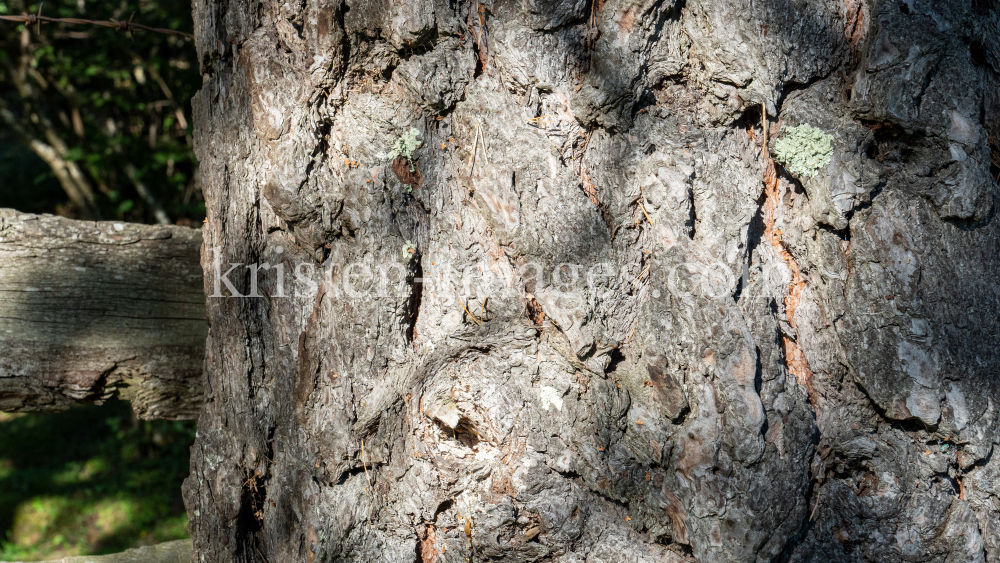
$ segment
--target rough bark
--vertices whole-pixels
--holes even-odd
[[[100,402],[116,395],[130,400],[139,418],[194,419],[200,411],[206,327],[203,276],[198,263],[201,241],[200,231],[182,227],[145,226],[125,223],[78,221],[51,216],[37,216],[0,208],[0,410],[8,412],[58,411],[80,402]]]
[[[377,1],[194,1],[196,33],[205,83],[193,106],[208,212],[202,266],[217,281],[230,263],[245,265],[227,277],[242,296],[251,293],[254,271],[262,297],[209,298],[206,399],[185,496],[198,561],[809,561],[1000,561],[1000,462],[992,453],[996,442],[1000,247],[990,143],[1000,138],[998,6],[996,2],[723,0]],[[794,177],[772,160],[773,142],[791,127],[808,123],[833,136],[833,160],[814,177]],[[393,146],[414,127],[424,142],[412,155],[422,182],[405,186],[392,166]],[[284,265],[283,287],[259,264]],[[388,283],[364,273],[388,270]]]

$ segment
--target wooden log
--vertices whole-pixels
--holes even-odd
[[[54,216],[26,214],[0,208],[0,411],[15,412],[59,411],[78,403],[99,403],[116,396],[130,400],[139,418],[196,419],[202,402],[202,377],[206,334],[205,296],[199,259],[201,232],[180,226],[153,226],[114,222],[77,221]]]

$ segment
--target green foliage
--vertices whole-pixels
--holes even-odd
[[[423,143],[416,138],[420,136],[420,131],[412,126],[409,131],[396,140],[392,150],[390,152],[389,157],[391,161],[399,156],[405,157],[408,161],[412,161],[413,152]],[[414,169],[411,164],[411,171]]]
[[[201,83],[193,40],[138,31],[133,38],[102,27],[43,24],[39,35],[34,27],[0,21],[0,110],[7,110],[24,133],[7,137],[26,146],[26,136],[52,145],[53,134],[66,146],[61,157],[78,165],[94,192],[94,207],[101,218],[145,222],[153,221],[153,205],[139,194],[135,181],[143,184],[173,220],[185,223],[200,222],[205,213],[196,176],[197,163],[192,152],[190,99]],[[128,19],[135,10],[135,21],[152,26],[188,31],[193,27],[189,2],[137,0],[131,3],[116,0],[46,0],[42,15],[94,19]],[[39,4],[21,0],[0,0],[0,11],[36,13]],[[0,206],[18,203],[7,177],[0,175]],[[69,203],[64,195],[61,211],[64,215],[86,216],[86,211]],[[20,150],[8,142],[0,144],[0,160],[8,152]],[[0,120],[0,128],[13,132],[11,124]],[[135,167],[130,177],[128,165]]]
[[[187,537],[185,512],[180,494],[182,481],[189,471],[188,450],[194,438],[195,422],[139,421],[133,418],[127,401],[112,401],[101,407],[87,406],[56,414],[0,415],[0,560],[34,560],[82,554],[115,553],[132,547]]]
[[[804,124],[799,126],[786,129],[784,136],[775,143],[775,153],[778,160],[783,163],[790,172],[803,176],[810,177],[815,176],[817,172],[829,164],[833,150],[832,143],[832,137],[821,130],[808,124]]]

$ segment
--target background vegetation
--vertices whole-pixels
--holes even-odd
[[[77,218],[98,218],[145,222],[198,224],[205,215],[191,143],[190,98],[201,83],[192,39],[138,31],[133,38],[102,27],[43,24],[41,28],[0,21],[0,206],[12,206],[28,211],[46,211]],[[190,32],[192,28],[190,2],[179,0],[143,0],[127,2],[110,0],[49,0],[43,6],[43,15],[101,20],[130,18],[147,25]],[[39,6],[20,0],[0,0],[0,14],[36,13]]]
[[[0,20],[0,206],[35,213],[54,213],[75,218],[170,223],[199,226],[205,213],[191,143],[190,98],[200,85],[194,46],[190,39],[139,32],[132,38],[107,28],[43,24],[39,30]],[[73,555],[110,553],[141,545],[188,537],[180,487],[189,470],[188,451],[194,437],[194,422],[136,421],[127,402],[113,401],[103,406],[83,407],[59,414],[0,415],[0,560],[38,560]],[[134,18],[138,23],[188,32],[192,30],[190,1],[46,0],[42,15],[97,20]],[[36,13],[39,5],[17,0],[0,0],[0,14]]]
[[[143,421],[136,420],[127,401],[112,401],[102,406],[79,407],[63,413],[14,415],[0,413],[0,560],[36,560],[70,555],[112,553],[136,546],[187,537],[185,512],[180,494],[181,483],[189,471],[189,448],[194,438],[195,422]]]

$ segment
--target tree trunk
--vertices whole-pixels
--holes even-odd
[[[995,217],[990,143],[1000,138],[998,7],[996,2],[629,0],[211,2],[196,0],[193,8],[204,86],[194,102],[195,134],[208,210],[202,263],[210,289],[206,400],[185,492],[197,561],[799,561],[1000,561],[1000,460],[992,454],[998,426],[1000,228]],[[803,124],[821,130],[817,139],[794,145]]]
[[[58,411],[80,402],[100,402],[115,395],[130,399],[139,418],[194,419],[201,406],[205,336],[203,277],[197,261],[202,238],[199,231],[182,227],[155,227],[122,223],[81,221],[19,213],[9,209],[0,210],[0,412]]]

